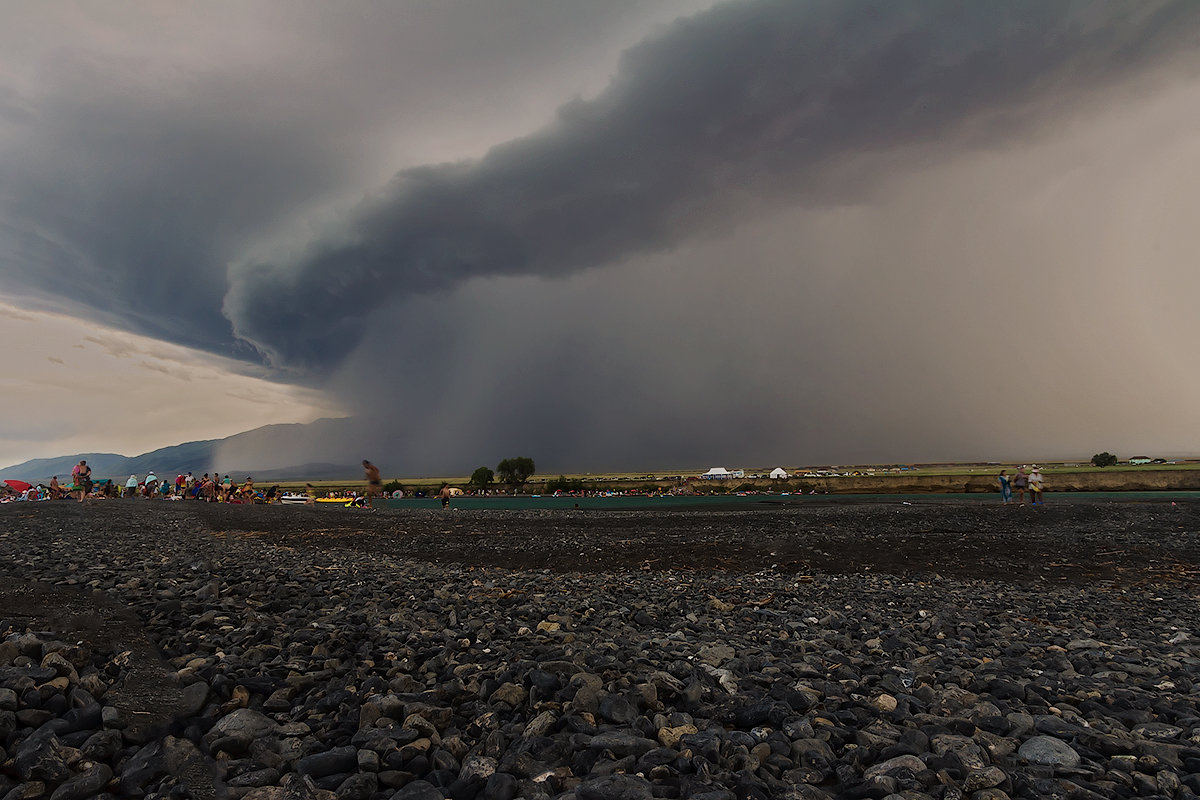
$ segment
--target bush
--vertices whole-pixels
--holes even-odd
[[[1118,458],[1114,455],[1106,451],[1094,455],[1091,460],[1092,465],[1098,467],[1104,467],[1113,466],[1118,463]]]
[[[396,491],[405,491],[405,486],[397,480],[393,480],[385,484],[384,484],[382,488],[385,493],[390,494]]]

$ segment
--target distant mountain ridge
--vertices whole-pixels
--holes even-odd
[[[304,436],[305,430],[311,426],[327,428],[338,425],[342,421],[323,419],[310,424],[268,425],[224,438],[189,442],[161,448],[136,456],[126,456],[110,453],[86,453],[57,457],[31,460],[0,469],[0,479],[13,478],[35,483],[48,481],[54,476],[69,480],[73,467],[81,460],[87,460],[95,478],[111,478],[121,484],[131,474],[143,477],[151,470],[161,478],[191,472],[195,475],[217,471],[218,448],[250,442],[255,444],[254,451],[264,450],[270,452],[272,448],[263,446],[273,441]],[[253,476],[257,482],[289,480],[331,480],[354,479],[361,477],[361,467],[356,465],[308,461],[294,465],[260,464],[239,465],[234,461],[232,466],[219,471],[237,476]]]

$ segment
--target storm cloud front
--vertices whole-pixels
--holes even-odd
[[[269,368],[278,380],[322,389],[355,417],[279,448],[225,454],[232,464],[261,466],[370,457],[398,474],[457,472],[525,453],[546,469],[670,468],[713,464],[1076,458],[1100,451],[1200,452],[1200,378],[1187,364],[1200,324],[1188,306],[1200,289],[1191,257],[1200,157],[1200,9],[1193,2],[1007,4],[746,1],[565,11],[520,2],[479,16],[471,4],[368,6],[332,21],[316,6],[251,5],[246,19],[179,28],[192,47],[173,57],[108,41],[95,20],[70,18],[79,39],[31,72],[7,63],[0,79],[0,266],[9,296]]]

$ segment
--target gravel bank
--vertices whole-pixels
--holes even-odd
[[[1021,509],[984,505],[769,507],[753,512],[382,512],[133,501],[0,506],[0,798],[170,797],[491,799],[820,798],[1191,797],[1200,792],[1200,632],[1194,589],[1200,558],[1200,507],[1190,504],[1102,504]]]

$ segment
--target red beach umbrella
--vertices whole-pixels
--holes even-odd
[[[31,488],[31,484],[24,481],[12,479],[7,479],[2,481],[17,492],[23,492]]]

